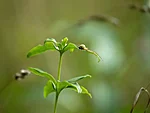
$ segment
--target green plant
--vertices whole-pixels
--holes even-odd
[[[44,45],[39,45],[33,48],[28,52],[27,56],[28,58],[42,53],[48,50],[57,51],[60,53],[59,63],[58,65],[58,69],[57,80],[50,74],[37,68],[29,67],[29,70],[34,74],[39,76],[44,77],[48,79],[48,81],[44,87],[44,97],[46,98],[50,93],[54,92],[56,93],[54,109],[54,113],[56,113],[56,109],[58,100],[58,98],[62,90],[68,88],[73,90],[79,93],[87,94],[88,95],[92,98],[91,94],[90,94],[86,88],[80,85],[79,85],[78,81],[83,79],[86,78],[91,77],[91,75],[86,75],[73,78],[69,80],[61,81],[61,70],[62,60],[63,54],[67,51],[73,52],[75,49],[79,50],[83,50],[88,52],[89,53],[94,54],[98,59],[99,62],[100,60],[100,58],[98,54],[93,51],[89,50],[84,44],[81,44],[79,47],[73,43],[68,43],[68,39],[66,36],[61,42],[57,42],[55,39],[51,38],[46,39],[44,43]]]

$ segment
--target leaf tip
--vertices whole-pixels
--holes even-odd
[[[48,97],[45,95],[42,96],[46,99]]]
[[[93,76],[89,75],[88,74],[89,78],[93,78],[91,77]]]
[[[31,70],[32,68],[33,67],[28,67],[28,70]]]
[[[47,98],[48,94],[44,91],[43,93],[43,97],[46,98]],[[44,88],[45,90],[45,87]]]
[[[29,58],[30,58],[31,55],[28,53],[26,57]]]
[[[91,99],[92,97],[92,95],[90,94],[88,94]]]

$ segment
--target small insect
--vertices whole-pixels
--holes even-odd
[[[19,73],[18,71],[15,75],[15,79],[18,80],[20,80],[25,78],[25,76],[28,76],[31,72],[30,71],[25,69],[21,69]]]

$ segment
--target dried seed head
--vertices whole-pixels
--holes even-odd
[[[29,70],[21,69],[20,71],[21,75],[24,75],[25,76],[30,74],[31,72]]]
[[[31,72],[29,70],[21,69],[19,73],[18,72],[15,74],[15,78],[16,80],[20,80],[25,78],[25,76],[29,75]]]

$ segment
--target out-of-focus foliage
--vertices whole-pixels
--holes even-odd
[[[1,52],[0,59],[1,64],[0,67],[0,113],[52,113],[54,100],[53,99],[54,95],[49,95],[47,100],[43,98],[43,91],[42,89],[45,84],[46,80],[33,75],[29,75],[24,79],[20,81],[15,81],[13,77],[16,72],[23,68],[27,68],[28,66],[37,67],[50,73],[56,77],[57,69],[58,53],[47,52],[36,57],[29,59],[25,58],[27,53],[33,46],[43,42],[47,37],[53,37],[59,40],[63,37],[69,37],[70,41],[79,44],[84,43],[90,49],[99,53],[103,60],[98,65],[94,56],[81,52],[66,55],[63,59],[62,70],[63,70],[62,75],[65,80],[82,74],[89,73],[93,77],[87,82],[81,81],[83,85],[87,87],[92,94],[93,98],[92,99],[84,97],[81,99],[82,95],[78,95],[68,89],[60,95],[58,108],[58,113],[129,113],[136,94],[141,87],[147,85],[150,80],[150,31],[149,33],[150,25],[150,14],[141,12],[136,10],[131,10],[128,5],[132,2],[129,0],[69,0],[64,1],[40,0],[35,1],[31,0],[12,0],[8,2],[7,0],[0,0],[0,48]],[[77,24],[79,20],[83,20],[93,15],[106,15],[117,18],[119,21],[119,25],[117,26],[104,21],[101,22],[90,19],[84,24]],[[143,112],[147,100],[146,96],[142,96],[134,112],[139,113]],[[134,0],[132,1],[140,5],[146,4],[146,2],[141,0]]]

